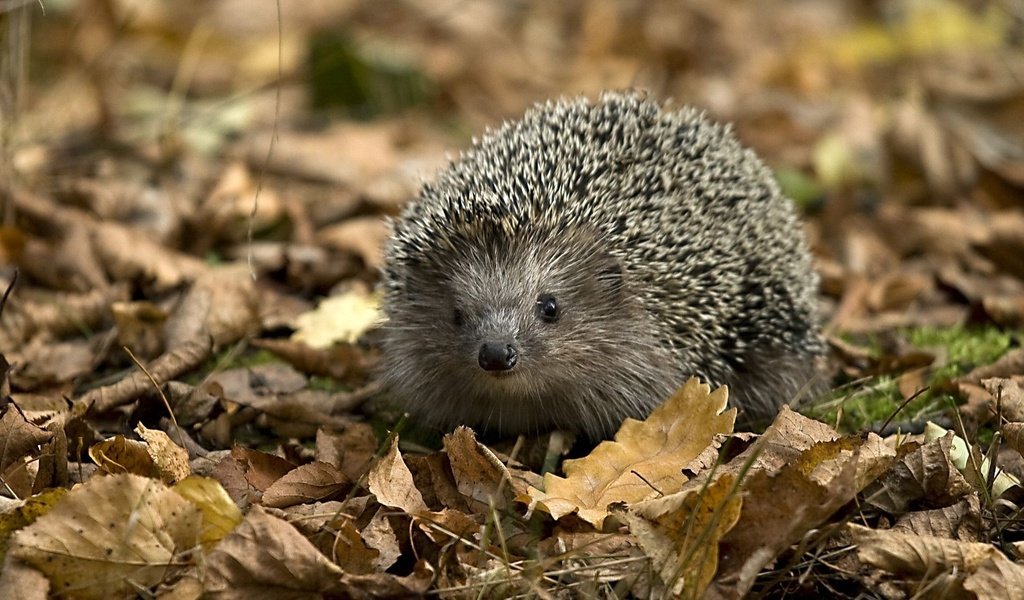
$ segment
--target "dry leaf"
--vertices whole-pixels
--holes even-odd
[[[508,506],[516,491],[508,470],[490,449],[476,441],[475,435],[471,429],[460,425],[453,433],[444,436],[444,446],[458,490],[464,496],[473,501],[474,512],[487,514],[492,507],[502,509]]]
[[[412,474],[405,463],[398,449],[398,436],[393,436],[389,451],[372,467],[367,476],[367,486],[381,504],[402,510],[411,515],[427,512],[428,508],[425,503],[421,494],[415,486]]]
[[[646,555],[650,557],[661,580],[675,597],[699,598],[710,583],[718,567],[719,540],[738,522],[742,502],[734,475],[727,475],[719,478],[706,488],[686,490],[663,498],[641,502],[632,506],[626,516],[632,534],[636,536]]]
[[[318,460],[326,462],[337,467],[353,481],[357,481],[366,473],[378,447],[378,443],[371,426],[365,423],[353,423],[338,433],[321,427],[316,433],[316,450],[315,455]]]
[[[112,438],[97,443],[90,447],[88,451],[89,456],[103,472],[114,474],[119,473],[131,473],[147,477],[156,475],[156,468],[145,443],[140,441],[127,439],[120,434]]]
[[[939,573],[963,572],[974,573],[986,561],[1004,556],[992,544],[959,541],[931,536],[904,533],[887,530],[876,530],[850,523],[848,528],[858,549],[858,555],[861,561],[880,569],[896,577],[921,580]]]
[[[46,443],[52,438],[53,434],[28,422],[13,404],[8,403],[0,420],[0,440],[4,440],[0,447],[0,473],[4,473],[11,465],[27,456],[35,457],[38,452],[39,446]]]
[[[202,516],[199,509],[158,481],[128,474],[94,478],[72,491],[53,509],[30,526],[15,533],[11,550],[13,554],[46,574],[55,590],[81,598],[103,600],[135,593],[137,587],[147,588],[168,580],[181,568],[191,565],[194,559],[192,553],[198,548]]]
[[[680,489],[687,479],[681,470],[697,457],[721,433],[731,433],[736,414],[734,409],[726,410],[728,395],[724,386],[712,393],[709,387],[692,377],[674,396],[653,411],[644,422],[626,419],[612,442],[603,442],[585,458],[565,461],[563,468],[566,474],[565,479],[548,473],[544,479],[544,492],[530,487],[529,497],[556,519],[575,512],[584,520],[600,528],[608,514],[608,505],[617,502],[633,503],[655,494],[671,494]]]
[[[190,476],[176,483],[172,488],[177,493],[199,508],[202,513],[202,529],[200,535],[200,540],[205,550],[209,550],[240,523],[243,517],[241,511],[217,480],[209,478],[194,476]]]
[[[146,428],[143,424],[139,422],[134,431],[145,441],[145,449],[149,454],[155,467],[161,479],[167,483],[171,483],[182,480],[191,475],[188,452],[183,448],[173,442],[165,432]]]
[[[708,590],[707,598],[740,598],[749,591],[759,571],[774,560],[784,550],[834,514],[838,509],[853,499],[859,490],[857,476],[860,463],[859,438],[848,438],[840,440],[821,442],[801,452],[798,457],[782,466],[778,471],[754,470],[741,480],[744,497],[739,522],[725,534],[719,546],[721,558],[716,580]],[[744,457],[745,453],[734,459],[734,463],[750,461],[753,457]],[[700,482],[696,480],[689,485],[695,486]]]
[[[270,485],[264,492],[261,503],[266,507],[283,508],[296,504],[326,500],[339,495],[351,488],[352,481],[336,467],[325,462],[317,461],[293,469]]]
[[[271,515],[259,507],[254,507],[236,529],[225,537],[207,557],[208,568],[205,591],[210,597],[217,598],[259,600],[287,597],[302,598],[324,593],[335,588],[344,575],[343,571],[322,554],[288,522]]]
[[[953,439],[951,434],[910,451],[868,490],[866,502],[893,514],[903,514],[910,507],[918,504],[924,507],[940,507],[955,504],[972,491],[971,486],[950,460],[949,454]]]
[[[329,297],[320,302],[316,309],[296,318],[296,332],[291,339],[303,342],[314,348],[327,348],[337,342],[354,343],[371,327],[377,323],[379,318],[377,298],[357,288],[342,295]]]
[[[1011,561],[1003,555],[996,553],[980,564],[975,571],[967,576],[963,584],[964,589],[974,594],[978,600],[1003,600],[1014,597],[1024,591],[1024,566]]]

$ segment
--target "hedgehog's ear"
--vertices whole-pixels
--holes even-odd
[[[623,292],[625,285],[625,273],[621,261],[616,257],[608,253],[600,257],[600,261],[597,272],[597,279],[600,284],[610,290],[614,295],[618,296]]]

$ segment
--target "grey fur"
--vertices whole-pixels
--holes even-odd
[[[465,424],[504,434],[552,428],[576,430],[596,439],[612,435],[625,417],[643,418],[691,374],[715,384],[728,384],[733,401],[750,418],[767,418],[812,378],[823,348],[816,321],[817,278],[794,210],[757,156],[739,145],[728,127],[715,124],[691,108],[669,113],[640,93],[606,93],[595,103],[582,98],[549,102],[487,134],[428,185],[395,223],[386,251],[382,379],[421,423],[444,427]],[[479,367],[476,356],[483,340],[514,344],[519,350],[519,364],[499,377]],[[554,294],[561,312],[557,323],[543,322],[535,307],[538,294]]]

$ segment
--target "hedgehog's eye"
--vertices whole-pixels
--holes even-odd
[[[457,327],[462,327],[465,322],[465,318],[463,313],[459,308],[454,308],[452,314],[452,323]]]
[[[538,314],[542,320],[552,323],[558,320],[559,316],[559,312],[556,300],[551,294],[543,294],[537,297],[536,305]]]

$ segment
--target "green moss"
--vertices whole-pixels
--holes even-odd
[[[898,375],[884,375],[847,383],[835,389],[829,399],[803,411],[806,415],[833,425],[841,407],[843,413],[839,426],[842,431],[857,431],[881,424],[897,411],[893,422],[921,422],[946,414],[957,405],[958,399],[947,393],[935,391],[936,387],[975,368],[998,360],[1014,343],[1013,334],[994,327],[969,328],[960,325],[946,328],[926,327],[908,329],[898,333],[916,347],[936,353],[936,362],[927,374],[925,383],[931,387],[900,410],[900,406],[904,400],[898,388]],[[850,341],[867,345],[876,356],[882,349],[877,337]]]
[[[1008,351],[1013,341],[1013,334],[991,326],[980,328],[967,328],[959,325],[946,328],[924,327],[908,330],[905,335],[912,344],[923,349],[941,348],[946,358],[945,363],[936,370],[935,377],[953,378],[960,375],[976,367],[994,362]]]

